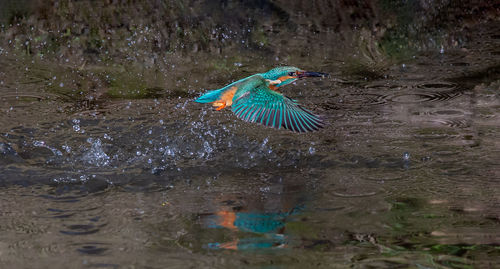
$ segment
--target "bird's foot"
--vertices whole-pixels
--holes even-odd
[[[218,108],[215,109],[218,111],[226,107],[226,103],[224,102],[225,103],[219,102],[215,103],[214,102],[213,106]]]

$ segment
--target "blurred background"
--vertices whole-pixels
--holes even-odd
[[[498,3],[494,1],[393,1],[389,0],[371,1],[226,1],[45,1],[30,0],[15,1],[5,0],[0,3],[1,43],[2,51],[46,61],[54,62],[64,66],[93,67],[100,66],[100,71],[94,73],[98,78],[105,72],[113,72],[119,86],[125,88],[124,95],[133,95],[131,88],[137,88],[134,72],[123,72],[124,68],[149,74],[144,86],[152,89],[177,86],[188,88],[206,87],[207,81],[189,80],[189,74],[201,74],[233,78],[240,74],[234,75],[242,65],[252,65],[254,60],[265,64],[259,71],[264,71],[275,65],[307,63],[303,68],[335,62],[344,62],[339,71],[346,75],[373,76],[380,75],[382,69],[393,63],[408,60],[418,52],[433,51],[447,51],[462,48],[479,29],[492,28],[491,24],[498,22]],[[99,78],[100,83],[113,88],[114,84]],[[111,90],[110,95],[120,97],[121,93]],[[90,91],[89,85],[81,90]]]

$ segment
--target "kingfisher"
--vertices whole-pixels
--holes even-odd
[[[245,121],[279,129],[283,128],[291,131],[300,133],[316,131],[323,127],[324,123],[319,117],[309,110],[299,105],[297,101],[287,97],[277,90],[281,87],[287,85],[301,78],[308,77],[324,77],[329,75],[325,73],[305,71],[296,67],[288,66],[282,66],[270,70],[264,73],[259,73],[234,82],[220,89],[209,91],[195,100],[195,102],[202,103],[211,103],[218,110],[232,106],[231,110],[239,118]]]

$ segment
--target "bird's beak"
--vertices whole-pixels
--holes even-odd
[[[315,72],[307,71],[303,71],[301,72],[297,72],[297,76],[298,78],[309,77],[324,77],[322,78],[329,76],[329,74],[327,73]]]

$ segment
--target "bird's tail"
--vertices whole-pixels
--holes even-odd
[[[219,89],[217,90],[213,90],[208,92],[204,94],[198,98],[194,100],[195,102],[202,103],[208,103],[217,101],[220,97],[221,93],[222,93],[223,89]]]

